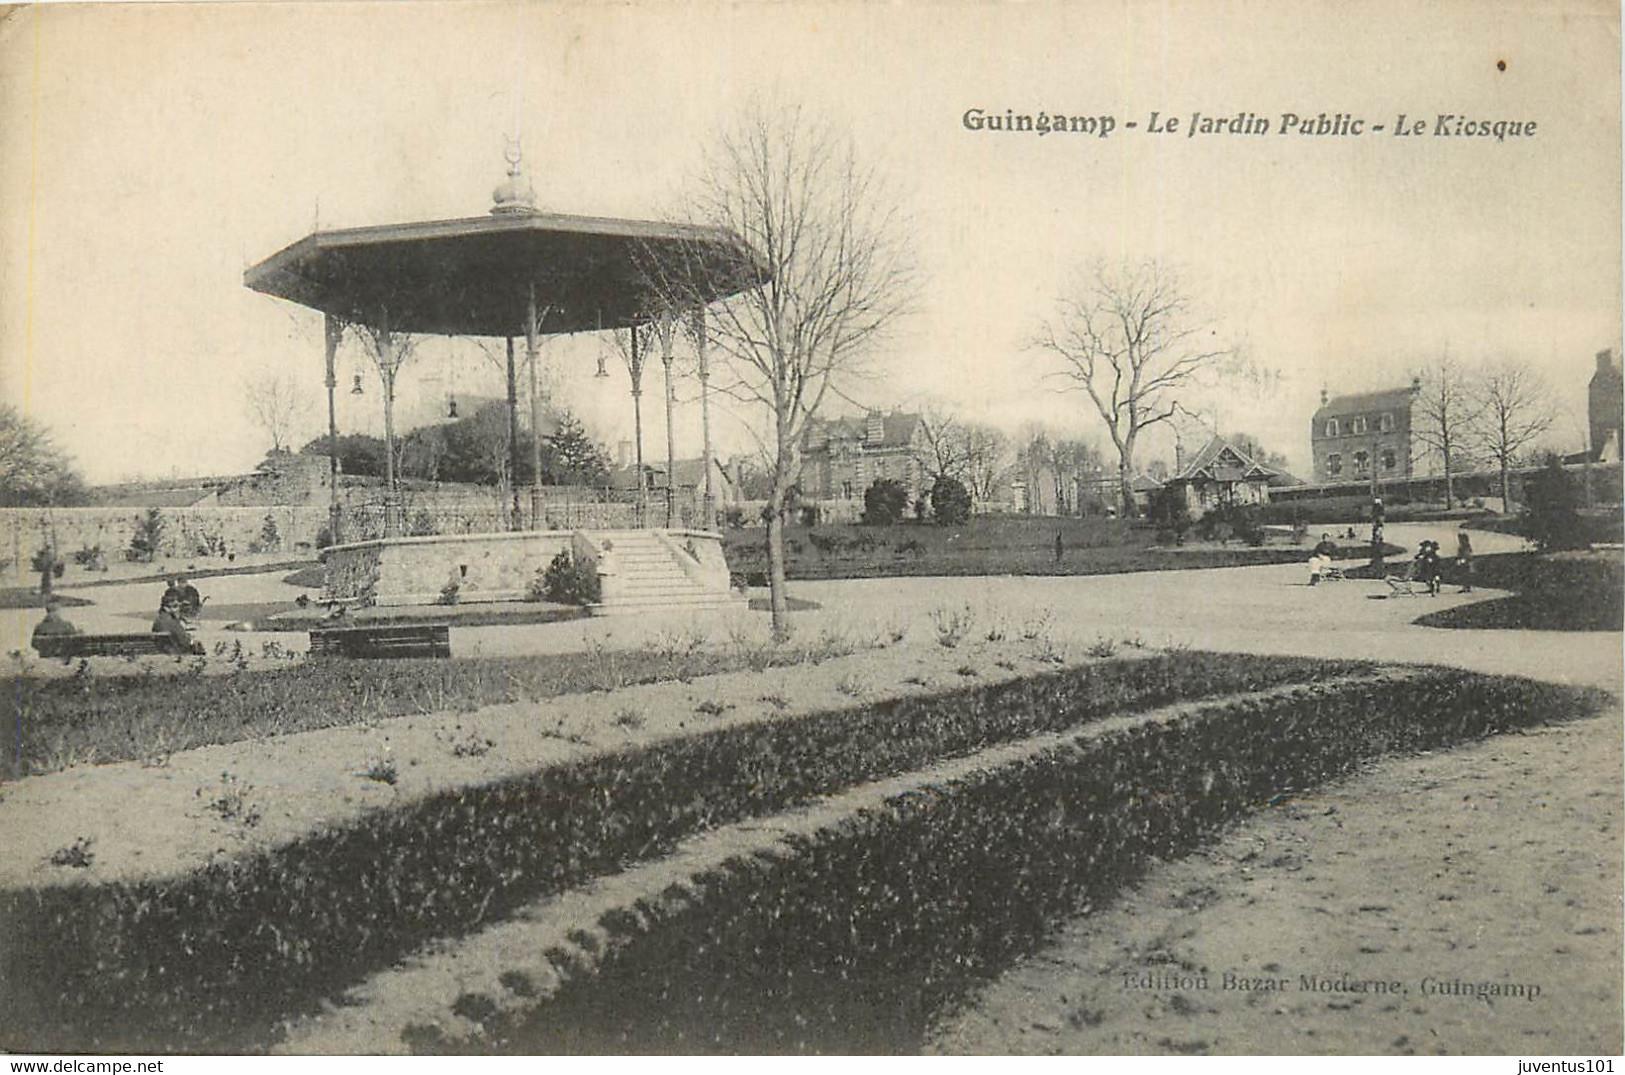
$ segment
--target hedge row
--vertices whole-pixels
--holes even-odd
[[[997,771],[984,771],[932,794],[910,793],[802,842],[783,857],[737,859],[682,891],[601,922],[613,937],[594,973],[574,973],[560,992],[517,1023],[491,1014],[476,1041],[446,1042],[431,1028],[411,1028],[405,1038],[418,1051],[479,1048],[519,1052],[916,1053],[929,1027],[1018,958],[1035,950],[1060,921],[1109,898],[1153,858],[1180,854],[1235,816],[1273,797],[1338,777],[1372,756],[1446,746],[1508,729],[1581,715],[1604,702],[1602,694],[1453,671],[1432,675],[1304,687],[1286,697],[1213,705],[1177,721],[1151,722],[1067,745]],[[497,1010],[471,996],[459,1008],[466,1014]]]
[[[279,1021],[305,1012],[434,938],[458,936],[509,915],[528,902],[669,850],[678,840],[707,827],[773,813],[864,781],[919,768],[932,761],[1121,712],[1151,709],[1181,700],[1346,674],[1365,665],[1287,658],[1184,653],[1093,665],[941,696],[890,701],[852,710],[735,727],[437,795],[238,860],[224,861],[180,878],[100,885],[69,885],[0,894],[0,981],[6,982],[6,1046],[40,1052],[69,1048],[115,1051],[258,1049],[272,1039]]]

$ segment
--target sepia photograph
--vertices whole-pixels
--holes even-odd
[[[1620,6],[1607,0],[1185,0],[226,2],[0,4],[0,564],[11,703],[0,728],[0,1053],[56,1059],[14,1071],[161,1073],[168,1057],[662,1056],[1500,1057],[1506,1071],[1608,1072],[1625,1047],[1625,581]]]

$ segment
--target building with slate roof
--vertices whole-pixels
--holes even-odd
[[[1417,454],[1413,432],[1413,408],[1421,386],[1417,378],[1408,387],[1332,397],[1322,391],[1322,404],[1312,418],[1311,437],[1314,482],[1318,484],[1351,483],[1409,479],[1413,474]]]
[[[802,494],[810,499],[862,501],[866,489],[879,479],[898,480],[908,492],[911,502],[923,496],[928,450],[920,414],[895,411],[886,415],[875,409],[863,417],[841,417],[828,420],[812,419],[803,444]]]
[[[1270,488],[1283,484],[1297,484],[1297,480],[1282,470],[1261,464],[1220,436],[1214,436],[1166,485],[1185,488],[1188,508],[1193,516],[1199,516],[1210,509],[1235,504],[1255,504],[1268,502]]]

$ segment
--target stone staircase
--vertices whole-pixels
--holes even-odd
[[[655,531],[615,531],[612,537],[618,580],[613,586],[607,585],[602,603],[593,610],[597,615],[618,615],[676,609],[714,609],[734,606],[739,599],[725,590],[719,592],[710,589],[684,569],[677,558],[686,554],[673,548]]]

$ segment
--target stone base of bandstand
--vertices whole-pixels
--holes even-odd
[[[564,550],[599,574],[602,598],[591,610],[596,615],[623,614],[653,609],[726,607],[736,603],[719,534],[703,530],[665,529],[617,530],[538,531],[389,538],[331,546],[320,554],[326,570],[326,600],[356,607],[408,607],[535,600],[548,565]]]

